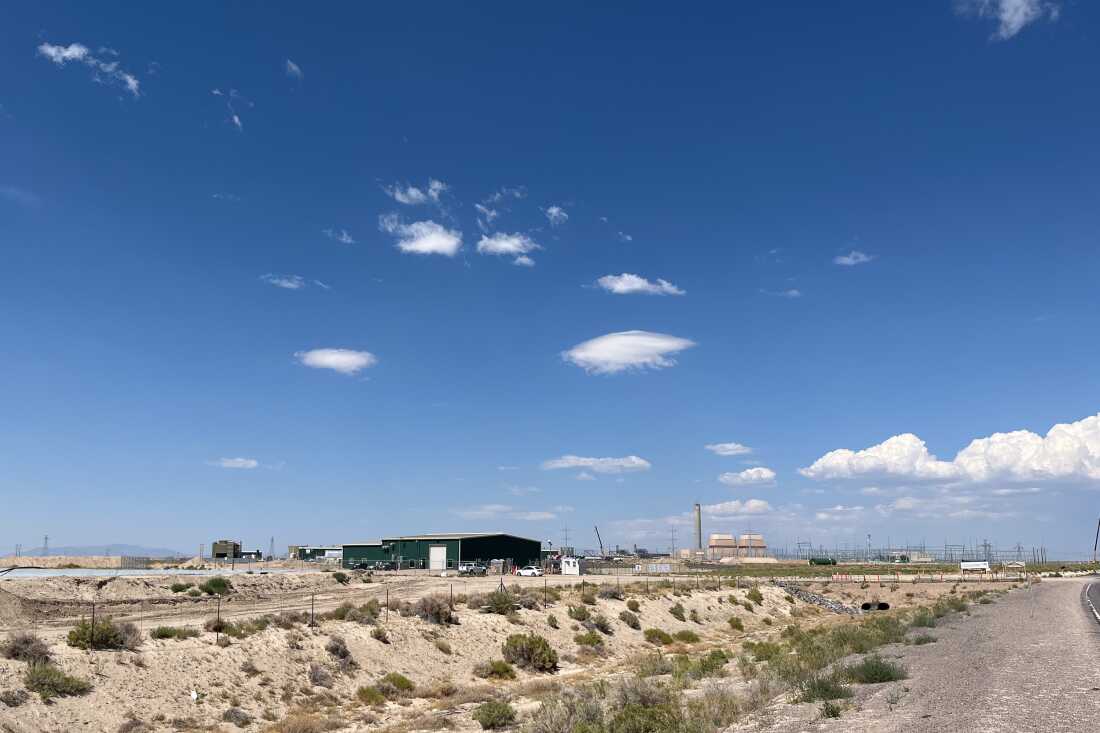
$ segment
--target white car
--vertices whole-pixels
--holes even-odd
[[[516,575],[528,577],[535,577],[542,576],[543,572],[540,567],[533,565],[528,565],[518,570]]]

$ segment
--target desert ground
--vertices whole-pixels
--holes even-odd
[[[929,675],[922,670],[943,654],[956,635],[1015,639],[1014,632],[989,616],[1006,607],[1023,613],[1039,602],[1058,607],[1070,592],[1047,589],[1081,588],[1081,581],[1049,581],[1027,588],[1015,583],[860,583],[802,582],[796,587],[817,597],[767,583],[716,584],[715,577],[665,579],[585,578],[583,589],[576,578],[506,578],[509,613],[486,613],[486,601],[500,586],[501,578],[449,578],[301,572],[228,575],[232,587],[219,596],[195,588],[208,578],[169,576],[0,579],[0,640],[31,634],[47,645],[52,666],[91,685],[83,694],[44,696],[25,692],[30,662],[0,657],[0,730],[16,733],[35,731],[101,731],[242,730],[299,733],[318,731],[481,729],[474,717],[487,701],[508,703],[516,717],[502,725],[552,732],[563,703],[576,704],[575,690],[618,707],[638,680],[698,717],[692,730],[909,730],[882,726],[903,721],[919,730],[925,696],[912,692]],[[791,629],[833,640],[830,629],[858,629],[914,670],[908,681],[889,685],[852,685],[853,695],[837,700],[839,719],[822,718],[825,701],[803,702],[805,678],[772,672],[783,660],[767,655],[793,637]],[[94,601],[97,617],[134,625],[128,648],[104,651],[75,648],[66,641],[70,632],[91,615]],[[543,636],[558,657],[552,670],[503,663],[503,643],[515,634]],[[857,609],[862,602],[888,602],[891,610],[862,615],[834,612],[837,605]],[[935,628],[908,626],[918,609],[942,608]],[[188,638],[152,638],[157,627],[193,630]],[[936,634],[936,643],[912,644],[916,635]],[[654,629],[679,637],[660,640]],[[859,656],[829,661],[832,667]],[[949,614],[946,600],[960,604]]]

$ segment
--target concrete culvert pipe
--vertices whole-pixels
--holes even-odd
[[[864,611],[868,611],[872,610],[873,606],[870,602],[863,602],[861,605],[861,610]]]
[[[877,605],[877,610],[885,611],[890,609],[890,604],[886,602],[879,602]]]

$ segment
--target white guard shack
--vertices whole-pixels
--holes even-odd
[[[572,575],[576,576],[585,574],[586,570],[586,562],[583,558],[573,557],[563,557],[561,560],[561,575]]]
[[[960,561],[960,573],[977,572],[986,573],[990,572],[990,565],[988,561]]]

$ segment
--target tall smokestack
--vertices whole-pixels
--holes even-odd
[[[694,506],[694,520],[695,542],[695,549],[701,552],[703,548],[702,543],[701,520],[701,505],[697,502]]]

